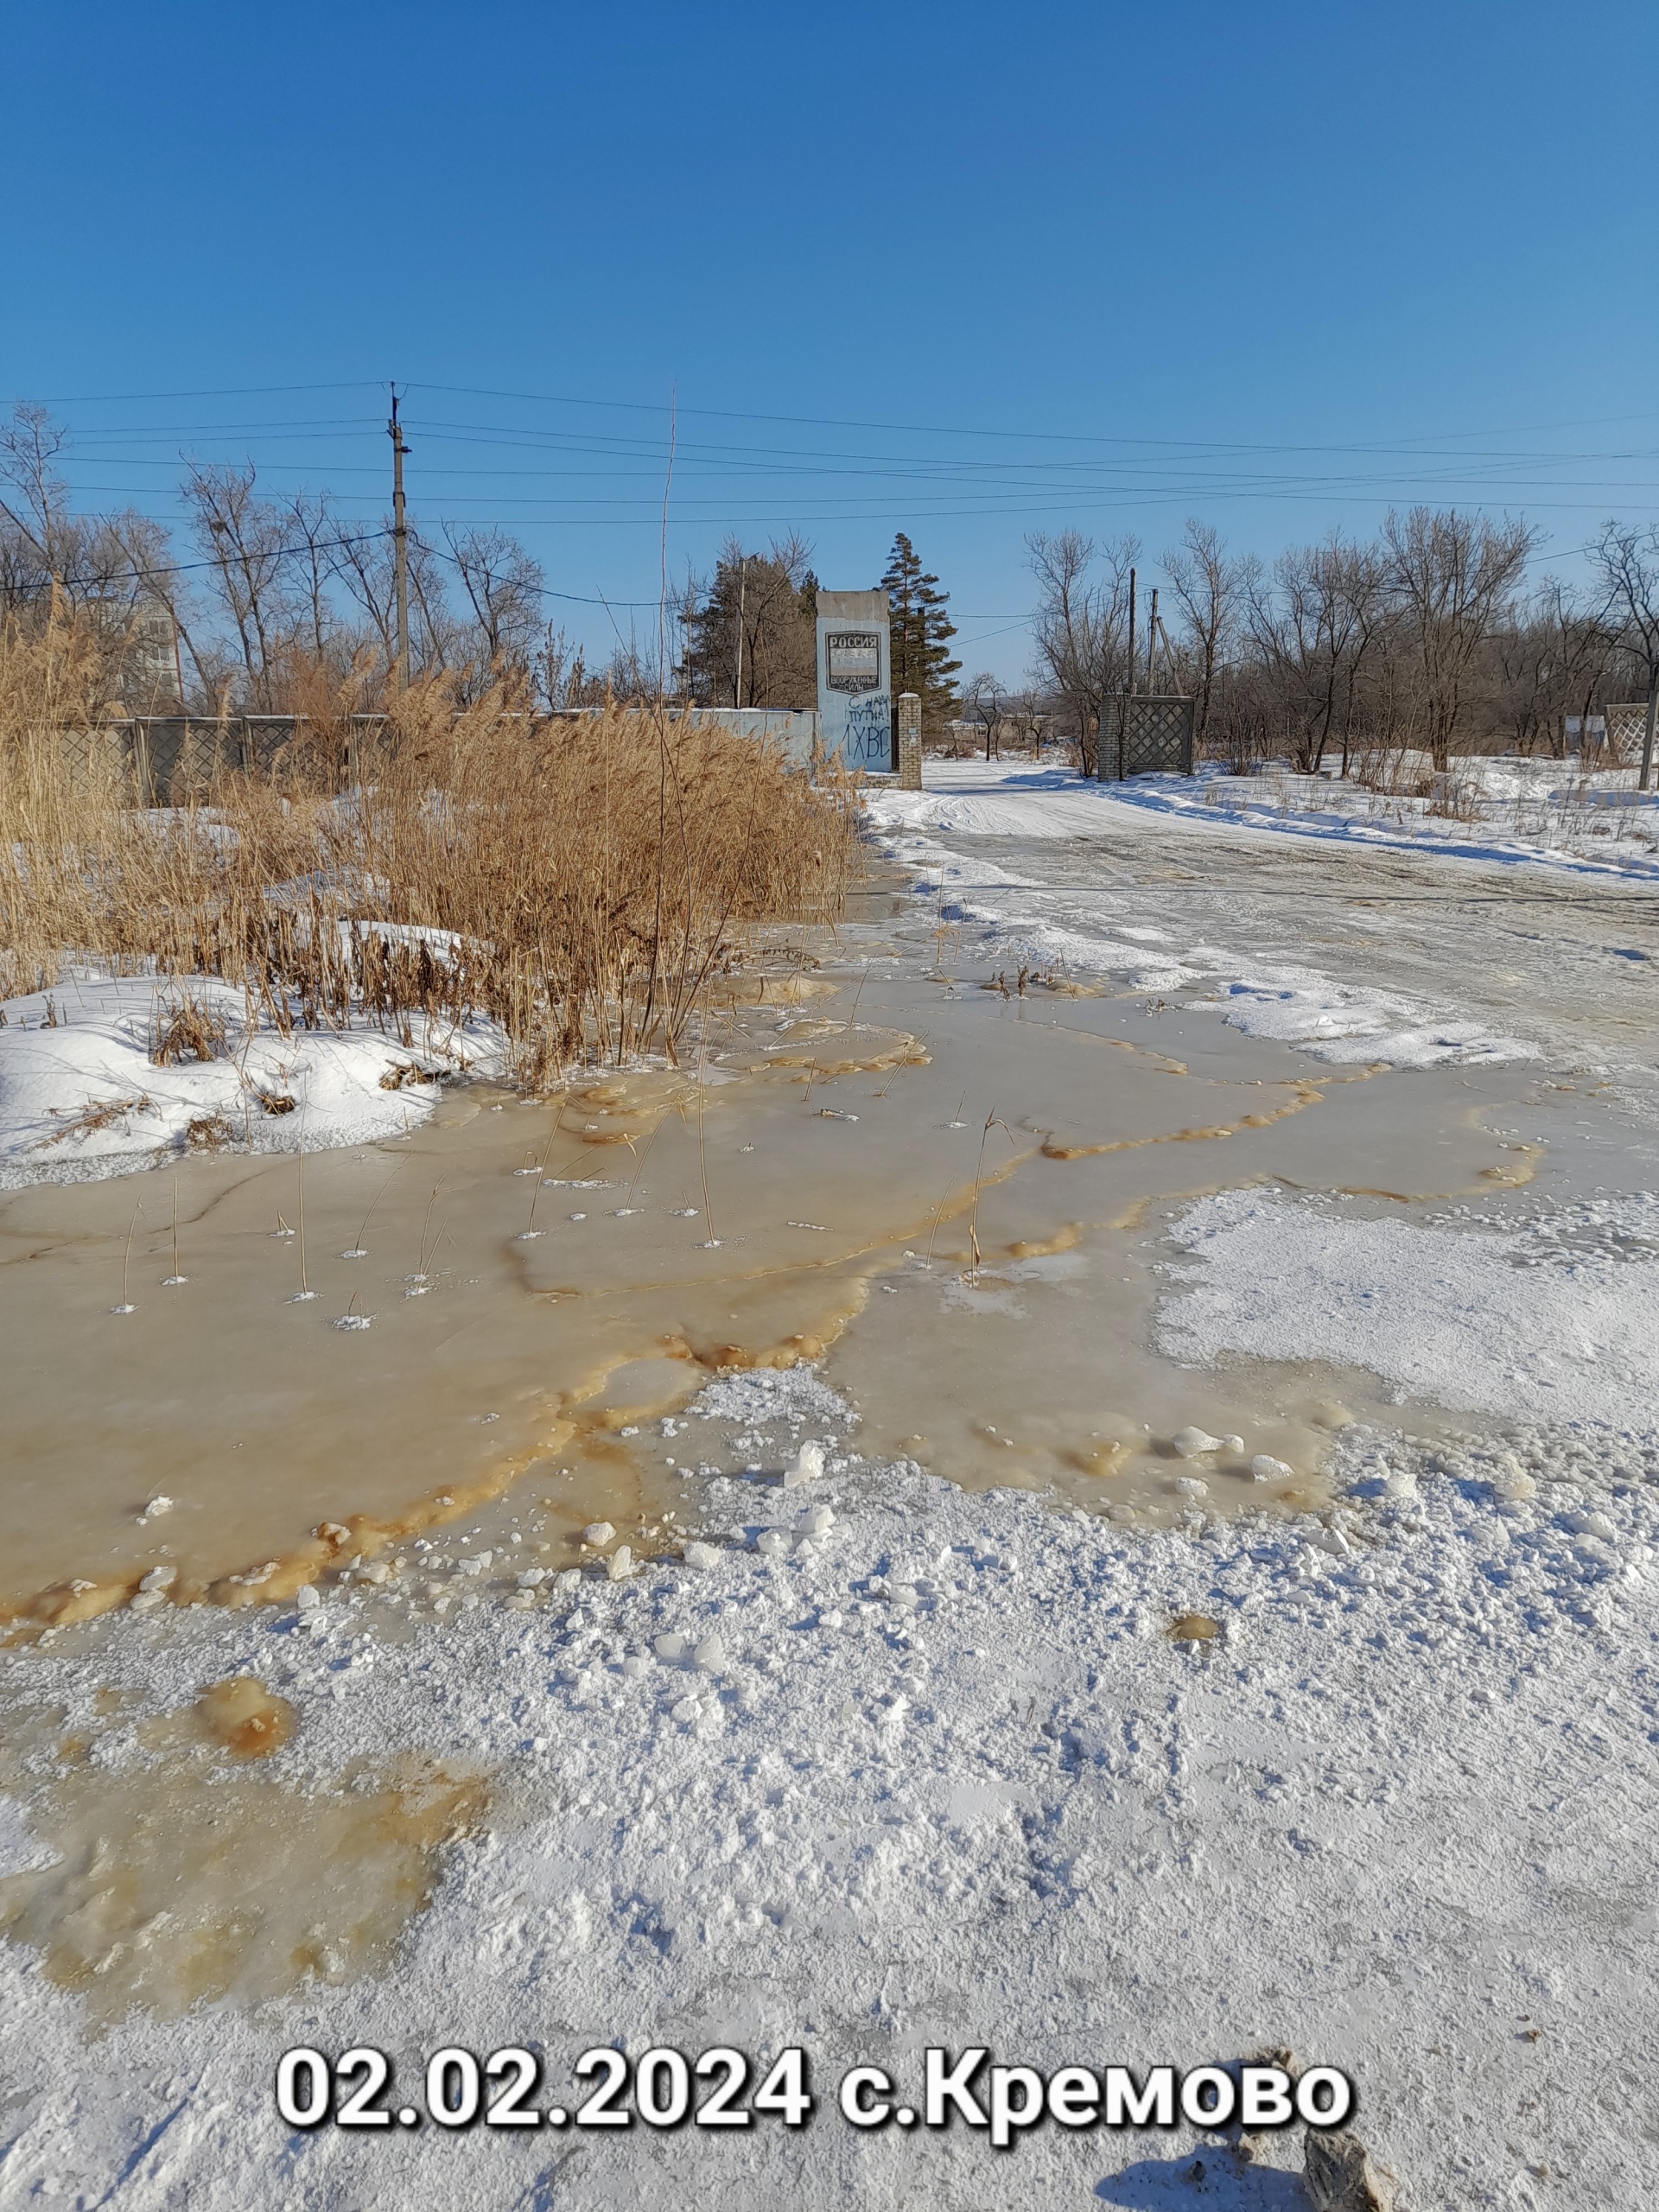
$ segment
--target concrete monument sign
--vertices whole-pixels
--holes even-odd
[[[817,595],[817,646],[820,746],[826,760],[839,757],[849,768],[862,768],[868,773],[891,774],[894,769],[888,601],[885,591],[834,592],[821,589]]]

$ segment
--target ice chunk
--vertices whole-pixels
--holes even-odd
[[[790,1546],[789,1538],[782,1530],[769,1529],[761,1533],[756,1541],[756,1549],[764,1554],[774,1556],[788,1552]]]
[[[1201,1478],[1190,1476],[1184,1476],[1177,1478],[1176,1486],[1178,1491],[1187,1498],[1197,1501],[1205,1498],[1209,1494],[1209,1484]]]
[[[141,1590],[134,1594],[129,1601],[129,1609],[143,1613],[157,1608],[167,1602],[165,1592],[158,1590]]]
[[[658,1635],[654,1640],[654,1649],[659,1659],[667,1663],[676,1662],[683,1656],[685,1649],[685,1638],[679,1634],[670,1631]]]
[[[561,1572],[556,1578],[556,1586],[559,1590],[568,1592],[580,1587],[582,1578],[579,1569],[570,1568]]]
[[[364,1567],[361,1571],[363,1579],[372,1585],[382,1585],[390,1580],[392,1570],[385,1561],[373,1561]]]
[[[611,1542],[615,1534],[614,1526],[607,1522],[597,1522],[587,1526],[582,1532],[582,1541],[596,1549]]]
[[[630,1545],[623,1544],[618,1547],[608,1560],[607,1570],[608,1579],[613,1581],[618,1581],[629,1576],[632,1571],[633,1564]]]
[[[1294,1476],[1294,1470],[1288,1463],[1265,1453],[1258,1453],[1252,1458],[1250,1466],[1253,1478],[1259,1482],[1288,1479]]]
[[[164,1495],[158,1495],[149,1501],[139,1517],[146,1521],[157,1517],[173,1510],[175,1501]]]
[[[701,1700],[694,1694],[689,1694],[677,1701],[671,1709],[672,1718],[682,1724],[688,1724],[696,1720],[702,1711]]]
[[[1568,1520],[1567,1525],[1573,1533],[1590,1535],[1605,1541],[1614,1541],[1618,1534],[1615,1524],[1604,1515],[1597,1512],[1573,1514]]]
[[[322,1601],[320,1594],[315,1586],[308,1584],[302,1586],[296,1594],[296,1604],[300,1611],[308,1611],[318,1608]]]
[[[697,1570],[706,1571],[714,1567],[718,1560],[720,1554],[716,1548],[702,1541],[692,1541],[685,1546],[683,1554],[685,1565]]]
[[[521,1573],[518,1579],[518,1586],[522,1590],[535,1590],[547,1579],[548,1570],[535,1567]]]
[[[142,1580],[139,1586],[140,1591],[146,1593],[167,1590],[175,1579],[177,1569],[168,1564],[153,1568]]]
[[[1170,1440],[1173,1451],[1183,1459],[1204,1456],[1224,1448],[1225,1440],[1214,1436],[1194,1426],[1187,1426],[1174,1433]]]
[[[819,1504],[805,1508],[798,1516],[796,1524],[798,1534],[804,1538],[820,1538],[828,1533],[834,1524],[834,1513],[827,1504]]]
[[[804,1486],[821,1479],[824,1471],[824,1453],[823,1445],[809,1439],[802,1443],[795,1460],[784,1474],[783,1485],[785,1489]]]
[[[626,1679],[637,1681],[645,1675],[649,1669],[649,1661],[641,1655],[634,1654],[624,1659],[622,1670]]]
[[[1385,1478],[1385,1491],[1389,1498],[1397,1501],[1415,1499],[1418,1495],[1417,1478],[1414,1470],[1406,1468],[1389,1471]]]
[[[698,1643],[693,1653],[694,1664],[702,1672],[719,1672],[726,1663],[726,1652],[722,1639],[718,1634],[712,1634]]]

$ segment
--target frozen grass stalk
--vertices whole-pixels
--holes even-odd
[[[130,1264],[132,1239],[137,1220],[142,1211],[142,1200],[136,1204],[130,1218],[124,1250],[122,1301],[113,1311],[120,1314],[128,1314],[137,1310],[130,1299]]]
[[[174,983],[178,1015],[157,1029],[157,1049],[194,1058],[223,1050],[220,1030],[182,979],[215,976],[244,992],[251,1021],[285,1037],[368,1018],[404,1042],[440,1024],[454,1036],[484,1017],[505,1033],[511,1075],[541,1088],[571,1066],[659,1052],[672,1059],[746,921],[834,918],[858,856],[851,785],[832,778],[814,786],[773,748],[659,709],[539,719],[505,679],[465,703],[449,678],[418,681],[392,700],[380,735],[354,737],[352,785],[343,791],[326,748],[291,745],[270,772],[203,767],[174,776],[165,810],[142,804],[121,726],[104,718],[103,658],[90,620],[61,606],[44,620],[0,624],[0,996],[54,987],[71,954]]]

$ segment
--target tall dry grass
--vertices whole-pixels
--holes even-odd
[[[355,753],[350,788],[335,791],[335,765],[300,747],[276,774],[224,773],[193,804],[163,812],[140,810],[120,741],[99,723],[98,658],[67,614],[29,632],[14,624],[0,634],[0,995],[49,986],[66,958],[100,960],[123,971],[213,975],[240,987],[277,1027],[338,1026],[366,1014],[410,1039],[416,1016],[460,1022],[481,1014],[502,1025],[518,1078],[539,1083],[576,1061],[677,1050],[711,978],[732,963],[744,925],[772,918],[834,919],[856,862],[855,814],[848,786],[810,784],[772,751],[719,728],[618,708],[570,720],[537,721],[501,686],[462,711],[444,683],[423,683],[395,702],[381,737]]]

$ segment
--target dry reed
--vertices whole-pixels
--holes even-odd
[[[501,685],[464,709],[444,681],[419,684],[395,702],[378,738],[354,740],[348,788],[316,746],[293,751],[272,773],[226,772],[172,809],[142,809],[121,731],[99,722],[99,658],[71,615],[57,613],[41,626],[0,631],[0,997],[52,985],[67,960],[94,960],[119,972],[216,976],[245,991],[250,1010],[283,1032],[374,1019],[413,1048],[415,1022],[454,1028],[480,1015],[501,1025],[515,1077],[535,1086],[576,1062],[676,1051],[709,982],[737,959],[742,925],[772,919],[834,920],[855,862],[856,826],[849,788],[791,773],[779,753],[722,728],[620,707],[569,719],[537,721]],[[175,1048],[213,1045],[186,1023]]]

